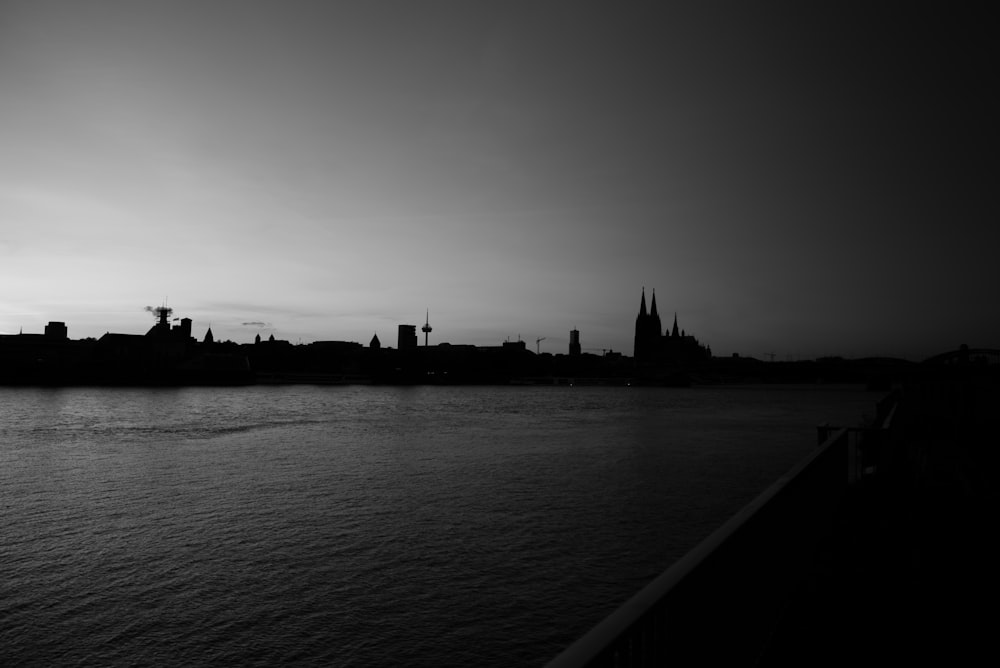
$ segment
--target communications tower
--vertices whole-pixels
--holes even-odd
[[[425,347],[429,346],[428,345],[428,334],[432,331],[432,327],[429,324],[429,308],[426,314],[425,323],[420,330],[425,334]]]

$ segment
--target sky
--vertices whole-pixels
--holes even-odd
[[[194,321],[194,334],[249,343],[257,333],[291,341],[344,340],[395,346],[397,324],[432,324],[430,343],[493,345],[520,338],[540,352],[565,353],[574,327],[585,350],[631,353],[640,295],[655,296],[665,326],[674,321],[717,354],[799,359],[828,355],[922,358],[960,346],[1000,348],[998,244],[994,19],[934,4],[767,3],[407,2],[0,0],[0,333],[40,332],[50,320],[66,322],[71,338],[146,332],[154,321],[144,307],[166,305]]]

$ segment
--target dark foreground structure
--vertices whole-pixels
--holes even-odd
[[[996,435],[1000,429],[1000,386],[995,368],[956,366],[895,389],[879,403],[875,423],[865,428],[821,427],[819,449],[551,663],[550,667],[680,665],[781,666],[905,665],[913,662],[964,665],[992,654],[994,607],[998,590],[996,542],[993,529],[998,507]]]

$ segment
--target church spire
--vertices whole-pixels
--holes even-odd
[[[675,311],[674,318],[674,322],[673,324],[671,336],[674,337],[678,337],[679,335],[677,320],[677,315]]]
[[[645,296],[644,288],[643,286],[642,292],[641,303],[640,308],[639,317],[643,317],[647,316],[647,312]]]
[[[662,333],[662,327],[660,318],[658,314],[654,289],[652,293],[651,306],[647,327],[649,331],[648,335],[651,341],[658,341]]]

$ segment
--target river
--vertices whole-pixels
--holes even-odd
[[[541,665],[623,602],[815,447],[817,423],[857,426],[880,396],[847,386],[644,388],[608,387],[483,387],[271,386],[179,389],[0,388],[0,664],[49,666],[190,665],[484,666]]]

